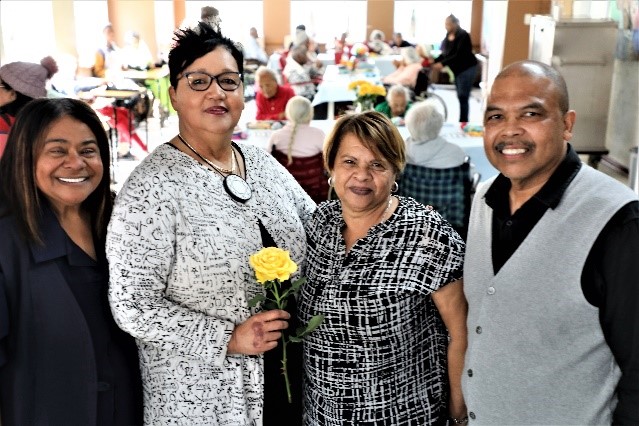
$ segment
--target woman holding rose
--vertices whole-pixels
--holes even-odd
[[[278,369],[279,357],[275,355],[273,382],[265,381],[264,353],[271,353],[288,324],[289,314],[282,310],[258,312],[247,302],[263,290],[249,264],[249,256],[263,247],[277,246],[288,251],[295,262],[301,264],[304,260],[306,245],[303,226],[316,206],[293,178],[270,154],[256,147],[231,143],[231,136],[244,107],[242,54],[237,45],[208,25],[200,23],[196,28],[177,31],[169,58],[170,80],[169,96],[179,118],[179,133],[143,160],[130,176],[117,197],[107,239],[107,252],[110,268],[110,300],[115,319],[122,328],[135,337],[139,348],[145,396],[144,424],[233,425],[273,424],[268,417],[269,412],[276,416],[283,411],[271,397],[286,399],[285,391],[267,389],[282,382]]]
[[[338,120],[324,147],[324,156],[331,183],[339,199],[321,204],[308,225],[307,282],[300,291],[299,318],[305,323],[317,312],[326,316],[320,326],[304,339],[304,424],[332,426],[348,424],[402,425],[444,424],[449,416],[456,422],[463,423],[466,410],[461,392],[461,375],[466,344],[466,304],[462,289],[464,242],[448,223],[434,210],[411,199],[394,196],[397,186],[395,180],[405,165],[404,140],[388,118],[375,110],[363,113],[345,116]]]

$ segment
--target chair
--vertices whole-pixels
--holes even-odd
[[[322,152],[310,157],[292,157],[292,162],[289,166],[287,155],[273,148],[272,154],[275,159],[287,169],[300,185],[315,202],[318,203],[328,200],[329,188],[326,175],[324,171],[323,158]]]
[[[398,194],[413,198],[420,203],[431,206],[443,216],[465,240],[467,232],[472,195],[480,177],[479,173],[470,174],[470,158],[466,157],[465,162],[461,165],[453,168],[437,169],[407,164],[398,182],[399,186]]]

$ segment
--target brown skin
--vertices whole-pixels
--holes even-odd
[[[560,93],[554,82],[543,74],[538,66],[528,63],[518,63],[503,71],[494,82],[488,99],[484,120],[484,146],[487,157],[493,166],[511,181],[510,202],[512,213],[539,191],[559,165],[565,156],[568,141],[572,138],[572,131],[576,117],[575,112],[571,110],[563,113],[560,107]]]

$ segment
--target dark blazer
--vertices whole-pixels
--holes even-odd
[[[44,247],[26,243],[20,235],[14,217],[0,218],[0,328],[0,412],[3,426],[18,425],[93,425],[97,423],[98,380],[94,349],[89,327],[81,309],[55,260],[66,254],[66,235],[52,212],[47,209],[41,227]]]

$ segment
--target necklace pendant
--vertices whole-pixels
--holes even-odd
[[[252,195],[252,191],[249,185],[243,178],[238,175],[234,174],[230,174],[224,178],[223,183],[224,188],[231,198],[239,202],[244,203],[250,199]]]

